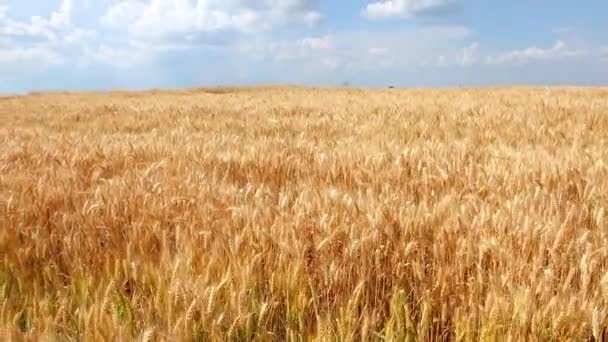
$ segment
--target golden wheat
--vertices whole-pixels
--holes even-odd
[[[343,341],[366,340],[603,340],[608,329],[608,228],[605,211],[608,201],[608,90],[596,88],[514,88],[443,90],[374,90],[265,87],[126,93],[37,94],[0,98],[0,334],[2,340],[210,340]]]

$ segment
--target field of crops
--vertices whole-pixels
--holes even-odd
[[[45,94],[0,98],[0,340],[38,340],[240,341],[493,340],[602,340],[608,329],[608,88],[500,88],[445,90],[382,90],[261,87],[111,93]]]

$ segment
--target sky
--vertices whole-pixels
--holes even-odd
[[[471,0],[130,0],[0,0],[0,94],[50,90],[86,90],[180,88],[225,85],[290,84],[331,86],[346,84],[369,87],[441,87],[507,85],[608,85],[608,0],[501,1]]]

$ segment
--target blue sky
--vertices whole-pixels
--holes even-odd
[[[173,88],[218,85],[276,83],[335,85],[346,82],[359,86],[474,86],[512,84],[535,84],[608,85],[608,0],[591,0],[578,2],[562,0],[546,1],[515,0],[507,1],[467,0],[397,0],[387,1],[365,0],[104,0],[0,0],[0,94],[44,90]]]

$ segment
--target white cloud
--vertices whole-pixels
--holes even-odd
[[[9,49],[0,49],[0,65],[4,64],[23,63],[27,63],[43,61],[46,64],[61,64],[64,60],[58,53],[50,49],[43,47],[29,47],[25,48],[21,47],[14,47]]]
[[[247,58],[258,61],[269,60],[276,62],[288,62],[298,60],[308,60],[312,59],[321,60],[329,55],[333,53],[334,45],[333,47],[334,38],[329,35],[318,37],[307,37],[293,41],[279,40],[274,40],[268,37],[253,39],[247,39],[239,42],[235,48],[239,53]],[[333,64],[324,62],[321,64]]]
[[[322,61],[323,66],[329,69],[334,70],[339,68],[340,66],[340,62],[337,58],[333,57],[324,57]]]
[[[309,25],[313,25],[319,21],[321,17],[318,0],[263,0],[259,1],[233,0],[126,0],[111,4],[100,20],[103,24],[116,28],[125,28],[133,35],[141,37],[156,37],[177,34],[187,34],[224,31],[232,31],[248,32],[266,30],[276,25],[297,23]]]
[[[172,52],[182,52],[193,49],[191,45],[184,43],[158,42],[152,43],[138,40],[131,40],[124,46],[111,46],[103,43],[94,48],[87,48],[86,53],[88,59],[107,65],[114,66],[120,68],[126,68],[147,63],[153,60],[160,54]],[[199,46],[199,48],[210,48],[205,46]]]
[[[371,47],[368,49],[368,53],[371,55],[378,56],[383,56],[388,54],[388,49],[387,49],[383,47]]]
[[[376,0],[365,7],[363,14],[370,19],[374,20],[383,19],[394,17],[408,18],[419,15],[443,13],[448,11],[457,7],[458,1],[456,0]]]
[[[49,20],[49,24],[53,27],[58,28],[70,26],[72,13],[73,8],[71,0],[62,0],[59,10],[52,13]]]
[[[300,41],[301,45],[311,49],[318,50],[326,50],[331,48],[332,46],[332,42],[331,38],[328,34],[327,36],[321,37],[308,37],[301,40]]]
[[[486,64],[500,65],[501,64],[525,64],[534,61],[557,60],[582,56],[587,53],[583,50],[569,48],[563,41],[557,41],[553,47],[544,49],[537,47],[531,47],[521,50],[514,50],[506,53],[495,55],[486,56]]]
[[[306,11],[302,17],[303,22],[307,24],[310,28],[311,27],[316,25],[321,21],[322,17],[321,13],[317,11]]]
[[[89,58],[101,63],[121,68],[125,68],[146,62],[150,56],[148,52],[130,45],[128,48],[112,47],[102,44],[95,49],[87,52]]]
[[[469,66],[474,64],[478,61],[479,49],[479,45],[476,41],[469,46],[462,49],[458,58],[458,63],[463,66]]]
[[[472,31],[466,27],[456,26],[440,26],[426,27],[412,30],[375,32],[357,31],[334,32],[330,35],[313,37],[306,37],[295,41],[283,40],[275,40],[271,38],[245,39],[240,43],[237,55],[243,56],[243,63],[253,60],[257,62],[270,61],[278,66],[296,64],[301,68],[305,67],[315,70],[329,70],[345,74],[355,75],[362,72],[379,72],[391,69],[402,70],[406,68],[432,64],[436,65],[433,56],[455,56],[461,50],[462,42],[471,36]],[[467,61],[477,57],[467,54]],[[441,62],[447,64],[446,57]],[[477,47],[473,45],[472,50],[476,51]]]
[[[100,19],[101,23],[107,26],[115,28],[121,28],[129,26],[138,20],[145,8],[145,3],[140,1],[132,1],[128,0],[115,3],[109,7],[106,13]]]
[[[72,7],[72,0],[62,0],[59,9],[51,13],[48,19],[38,16],[32,16],[29,21],[24,22],[15,20],[7,16],[8,6],[0,6],[0,34],[7,36],[17,37],[21,36],[32,37],[41,37],[50,39],[54,39],[57,33],[63,30],[69,29],[71,25]]]
[[[447,59],[444,55],[440,55],[437,59],[437,66],[442,67],[448,66],[447,65]]]
[[[67,61],[65,54],[66,50],[73,49],[83,42],[84,40],[93,36],[94,32],[85,29],[75,28],[72,24],[72,20],[74,8],[72,0],[62,0],[58,9],[49,14],[48,17],[33,16],[26,20],[16,20],[8,16],[8,6],[0,6],[0,53],[0,63],[6,65],[11,64],[36,62],[42,65],[47,64],[60,64]]]

